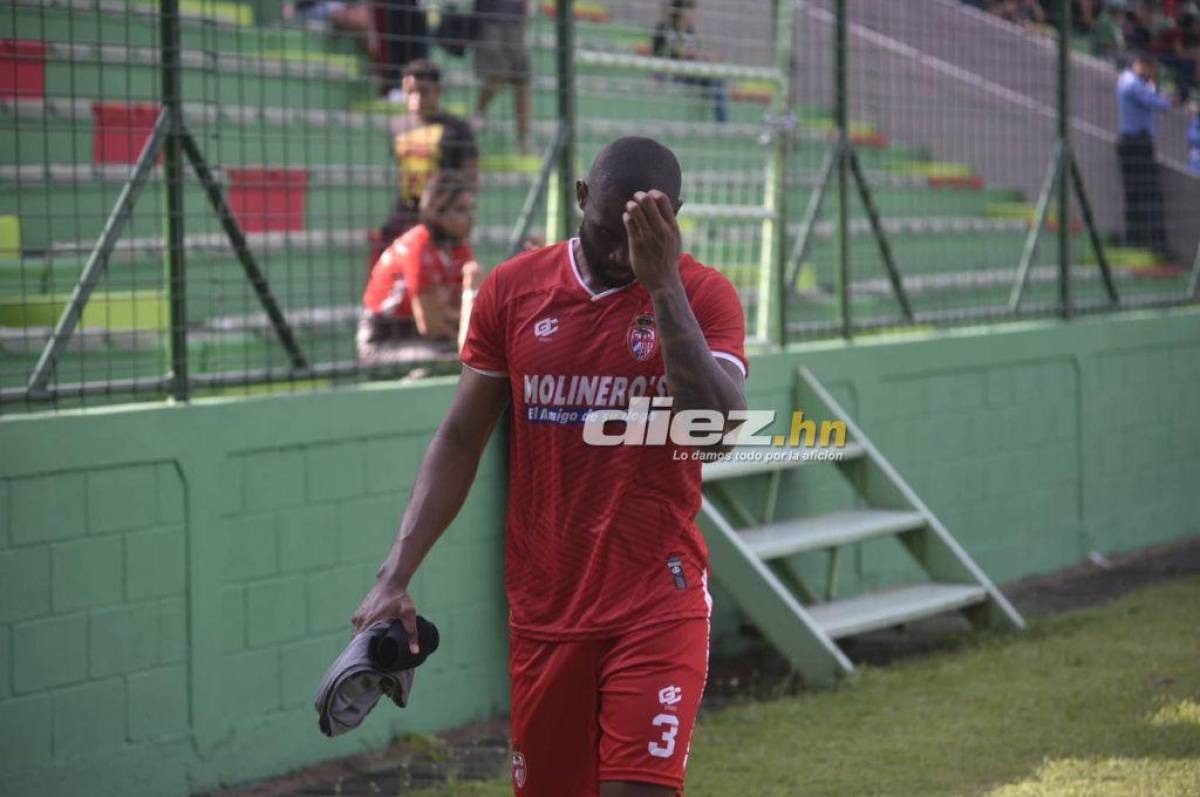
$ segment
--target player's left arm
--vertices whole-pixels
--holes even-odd
[[[637,278],[651,295],[657,331],[662,349],[669,391],[675,411],[695,409],[715,410],[724,414],[745,409],[744,373],[735,363],[714,356],[685,291],[679,269],[681,237],[671,200],[659,190],[635,193],[634,199],[627,203],[623,218],[629,238],[631,264]]]
[[[462,266],[462,288],[460,300],[459,329],[457,343],[460,354],[464,346],[469,328],[469,321],[478,287],[482,277],[481,270],[476,260],[473,257]]]
[[[458,307],[447,295],[448,289],[444,286],[430,286],[420,293],[412,296],[411,303],[414,321],[421,336],[429,339],[445,341],[457,340],[459,324]]]

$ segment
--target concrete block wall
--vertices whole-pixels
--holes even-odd
[[[134,464],[77,468],[7,479],[0,483],[0,514],[6,521],[0,540],[0,638],[0,701],[5,738],[0,743],[0,771],[7,773],[23,768],[56,766],[88,754],[154,738],[182,737],[188,731],[186,691],[164,695],[160,685],[181,679],[187,654],[185,600],[186,590],[182,492],[178,473],[167,463],[149,461]]]
[[[421,455],[453,393],[453,379],[410,385],[373,385],[337,392],[6,418],[0,428],[0,794],[181,795],[285,772],[309,763],[381,746],[397,734],[429,732],[507,710],[506,616],[501,573],[506,474],[502,440],[491,445],[463,513],[432,553],[412,585],[420,609],[443,630],[443,647],[419,673],[413,704],[403,712],[384,705],[360,730],[332,742],[319,734],[311,701],[320,674],[349,637],[348,623],[394,533]],[[1011,325],[934,335],[811,344],[752,359],[750,405],[791,413],[796,369],[802,363],[821,379],[988,573],[1001,582],[1076,564],[1091,551],[1123,552],[1200,533],[1200,410],[1200,309]],[[838,579],[845,593],[905,580],[913,571],[902,551],[872,542],[843,557]],[[831,467],[800,468],[785,484],[779,516],[845,507],[854,498]],[[736,644],[739,613],[721,593],[717,572],[716,649]],[[745,485],[746,503],[760,497],[761,485]],[[801,563],[820,574],[823,561]]]
[[[356,733],[331,741],[319,734],[312,699],[323,671],[349,639],[349,622],[392,539],[422,453],[454,388],[444,379],[415,393],[377,388],[290,400],[210,402],[186,408],[153,407],[0,421],[0,710],[0,794],[187,794],[382,745],[395,735],[429,732],[502,712],[507,705],[505,619],[501,577],[504,462],[498,445],[489,450],[467,507],[414,581],[420,611],[440,625],[444,645],[421,671],[409,710],[381,709]]]

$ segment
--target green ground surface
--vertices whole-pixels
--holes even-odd
[[[1012,636],[972,635],[953,652],[878,669],[863,669],[859,679],[835,690],[725,709],[702,718],[692,749],[687,786],[688,797],[740,794],[769,796],[972,795],[994,797],[1190,797],[1200,793],[1200,642],[1195,632],[1200,605],[1200,578],[1191,578],[1138,592],[1107,607],[1035,622],[1028,633]],[[490,783],[456,784],[417,793],[424,797],[509,795],[507,778]]]

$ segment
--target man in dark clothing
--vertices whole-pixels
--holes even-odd
[[[662,19],[655,29],[651,47],[653,56],[675,60],[707,61],[711,59],[701,52],[693,22],[694,0],[669,0]],[[717,122],[724,123],[729,117],[727,90],[724,81],[718,78],[680,77],[674,79],[678,82],[699,87],[713,104],[714,115]]]
[[[1163,201],[1155,147],[1158,124],[1156,114],[1171,108],[1171,101],[1157,91],[1154,81],[1156,64],[1153,58],[1145,54],[1139,54],[1119,78],[1116,93],[1119,107],[1120,127],[1117,151],[1121,169],[1125,197],[1126,237],[1130,245],[1149,247],[1161,256],[1169,257],[1163,214]]]
[[[530,131],[531,107],[530,80],[531,68],[528,43],[528,0],[475,0],[475,13],[478,26],[474,57],[475,71],[480,85],[475,114],[475,125],[482,128],[488,106],[506,84],[513,87],[518,153],[527,154],[531,148]]]
[[[372,57],[378,71],[382,86],[381,94],[388,95],[394,91],[401,82],[406,64],[429,57],[430,44],[426,13],[417,0],[371,0],[372,23],[373,27]]]
[[[1092,0],[1071,0],[1072,12],[1071,18],[1073,31],[1082,35],[1087,35],[1093,28],[1097,15],[1097,10]],[[1061,0],[1040,0],[1040,5],[1044,13],[1044,22],[1055,28],[1059,27],[1062,8]]]
[[[473,192],[478,188],[478,155],[475,140],[467,121],[441,110],[440,70],[433,61],[419,60],[409,64],[404,71],[403,83],[408,113],[393,120],[391,130],[398,167],[399,187],[394,209],[375,239],[370,262],[372,266],[387,247],[419,221],[419,202],[426,185],[434,175],[448,172],[460,175]]]
[[[1138,2],[1126,14],[1126,20],[1124,28],[1124,36],[1127,47],[1133,51],[1148,51],[1153,40],[1154,17],[1153,10],[1146,2]]]
[[[1177,85],[1181,102],[1186,102],[1197,85],[1200,78],[1200,19],[1194,13],[1186,13],[1180,16],[1178,23],[1161,32],[1155,39],[1153,50],[1158,59],[1172,74]]]

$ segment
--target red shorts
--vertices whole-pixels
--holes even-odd
[[[633,630],[615,638],[573,641],[543,641],[511,634],[510,645],[514,793],[520,797],[590,797],[597,794],[600,781],[629,781],[656,784],[682,791],[692,732],[707,674],[709,623],[707,617],[667,622]]]

